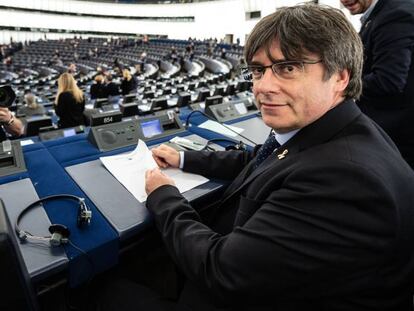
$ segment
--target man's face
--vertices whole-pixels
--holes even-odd
[[[349,10],[352,15],[358,14],[362,14],[363,13],[368,9],[371,4],[373,0],[341,0],[341,3]]]
[[[348,82],[349,77],[347,72],[341,74],[337,73],[332,75],[327,81],[323,80],[325,70],[323,64],[319,62],[314,64],[304,64],[303,70],[297,78],[293,79],[284,79],[274,74],[271,68],[267,68],[260,79],[253,79],[253,91],[264,122],[268,126],[272,128],[279,133],[283,133],[302,128],[315,121],[343,100],[342,93]],[[266,54],[265,49],[261,48],[255,53],[250,64],[266,66],[273,64]],[[274,42],[271,46],[271,56],[276,60],[280,61],[285,59],[279,47],[279,42]],[[305,59],[315,61],[320,60],[318,56],[310,53]]]

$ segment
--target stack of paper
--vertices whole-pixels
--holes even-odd
[[[145,173],[148,169],[152,169],[158,167],[152,156],[151,152],[143,141],[139,140],[137,147],[131,153],[112,156],[102,157],[100,159],[108,171],[140,202],[144,202],[147,197],[145,190]],[[180,169],[169,168],[162,170],[165,174],[174,180],[175,184],[181,193],[189,190],[208,181],[208,179],[202,176],[181,171]]]

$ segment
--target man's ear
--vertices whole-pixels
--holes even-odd
[[[345,70],[340,71],[335,74],[336,89],[338,92],[342,92],[345,90],[349,83],[350,76],[349,71],[348,69],[343,69]]]

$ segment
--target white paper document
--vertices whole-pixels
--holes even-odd
[[[241,133],[245,130],[244,129],[233,126],[227,124],[224,126],[217,122],[211,120],[207,120],[198,126],[198,127],[210,130],[220,134],[232,137],[236,137],[237,135],[236,133]],[[227,128],[231,128],[235,133],[230,130]]]
[[[158,167],[152,156],[151,152],[143,141],[139,140],[137,147],[130,153],[104,157],[99,158],[108,171],[134,196],[138,201],[143,202],[147,199],[147,195],[145,191],[145,173],[148,169],[152,169]],[[180,193],[182,193],[200,185],[208,181],[208,179],[200,175],[193,174],[184,172],[179,169],[169,168],[167,169],[162,169],[163,173],[173,179]]]

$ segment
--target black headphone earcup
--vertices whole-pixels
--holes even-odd
[[[49,227],[49,231],[51,234],[51,236],[49,241],[51,246],[59,246],[59,245],[68,243],[69,239],[70,232],[68,228],[66,226],[59,224],[53,224]]]

